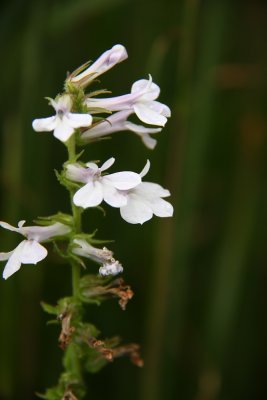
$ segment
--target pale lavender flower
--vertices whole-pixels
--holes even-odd
[[[86,167],[83,167],[78,164],[71,164],[67,165],[66,174],[67,178],[73,181],[86,184],[77,190],[73,198],[74,204],[83,208],[94,207],[98,206],[103,200],[113,207],[120,207],[126,204],[126,198],[121,192],[121,191],[130,189],[138,185],[141,181],[140,175],[130,171],[119,172],[102,176],[102,172],[106,171],[115,161],[115,158],[109,158],[100,168],[94,163],[90,162],[86,164]]]
[[[54,136],[62,142],[66,142],[71,136],[74,132],[76,128],[85,127],[89,127],[92,123],[92,116],[86,113],[71,113],[72,101],[70,95],[64,94],[66,95],[60,96],[57,100],[50,99],[50,103],[56,111],[56,115],[48,118],[35,119],[32,124],[34,130],[38,132],[50,131],[54,131]]]
[[[67,226],[58,222],[48,226],[31,226],[23,227],[25,221],[20,221],[17,228],[10,225],[10,224],[0,221],[0,226],[5,229],[19,233],[26,237],[28,239],[22,241],[13,251],[6,253],[0,253],[0,261],[8,260],[3,272],[3,278],[6,279],[19,270],[22,264],[35,264],[44,259],[47,255],[47,249],[39,243],[45,241],[53,237],[60,236],[69,233],[71,229]]]
[[[155,100],[157,99],[160,93],[160,89],[159,86],[152,82],[152,78],[150,75],[148,79],[137,80],[132,86],[131,93],[129,94],[111,98],[87,98],[85,102],[89,109],[97,107],[113,111],[131,110],[131,112],[136,114],[141,121],[150,125],[165,126],[167,119],[171,114],[169,107]]]

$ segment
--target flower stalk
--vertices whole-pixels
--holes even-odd
[[[152,82],[152,78],[140,80],[134,83],[130,94],[108,99],[93,97],[108,93],[102,90],[87,94],[85,90],[97,77],[127,58],[126,49],[121,45],[116,45],[104,53],[91,66],[87,64],[70,74],[65,83],[65,92],[54,99],[48,98],[56,113],[53,117],[34,119],[32,126],[35,131],[53,132],[54,137],[64,143],[67,149],[68,157],[61,172],[56,174],[59,181],[69,192],[71,209],[71,215],[60,213],[47,217],[39,218],[36,226],[24,226],[25,221],[20,221],[17,228],[0,221],[1,227],[23,235],[25,239],[12,251],[0,254],[0,261],[7,261],[3,274],[5,280],[19,270],[22,264],[35,264],[43,260],[47,255],[47,250],[43,243],[53,242],[56,253],[71,265],[72,277],[72,295],[59,300],[55,307],[42,302],[43,309],[54,317],[61,328],[58,341],[63,353],[63,371],[56,386],[47,390],[41,397],[47,400],[81,400],[86,393],[84,380],[85,372],[95,373],[116,358],[127,355],[132,363],[140,367],[143,366],[139,345],[134,343],[121,345],[117,336],[105,340],[99,337],[100,333],[93,324],[84,321],[84,309],[89,304],[100,304],[108,299],[117,298],[120,308],[124,311],[128,302],[134,294],[130,286],[126,284],[122,278],[114,277],[123,272],[123,266],[114,256],[112,251],[105,247],[97,247],[106,241],[96,240],[93,233],[83,232],[82,215],[86,209],[99,206],[103,202],[112,207],[119,209],[121,217],[130,224],[143,224],[155,215],[159,217],[171,217],[173,213],[173,206],[163,198],[170,196],[168,190],[155,183],[143,181],[143,177],[148,173],[150,166],[149,160],[141,172],[123,171],[112,173],[106,171],[114,165],[115,158],[111,157],[100,166],[92,161],[85,162],[80,160],[82,153],[77,152],[77,145],[87,145],[97,138],[124,130],[136,133],[150,150],[156,146],[156,140],[148,135],[160,132],[170,114],[170,108],[156,100],[160,93],[159,87]],[[87,268],[87,259],[100,265],[98,274],[82,272]],[[142,122],[156,127],[137,125],[127,119],[135,113]],[[111,115],[105,119],[105,114]]]

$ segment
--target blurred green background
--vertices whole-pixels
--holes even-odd
[[[87,160],[104,159],[115,156],[117,169],[140,171],[148,157],[153,165],[146,180],[158,182],[171,190],[175,214],[173,219],[160,220],[155,218],[141,227],[127,224],[119,218],[118,210],[107,208],[107,217],[94,210],[86,211],[84,224],[90,233],[98,226],[98,238],[115,239],[113,250],[125,269],[124,278],[134,288],[135,296],[123,313],[114,300],[88,309],[90,319],[102,332],[103,337],[119,334],[127,341],[141,342],[145,365],[143,369],[136,368],[126,359],[119,359],[94,376],[87,376],[88,399],[169,400],[246,400],[267,398],[266,380],[267,336],[266,309],[267,261],[267,205],[266,76],[267,3],[263,1],[203,0],[12,0],[1,3],[0,21],[1,59],[1,143],[0,174],[1,182],[0,219],[15,225],[19,219],[26,219],[29,225],[35,217],[69,211],[67,192],[57,184],[53,170],[60,167],[66,158],[66,148],[49,133],[34,133],[31,127],[32,119],[52,114],[44,97],[53,97],[61,90],[66,74],[89,59],[93,60],[116,43],[125,44],[129,54],[129,59],[101,77],[101,87],[111,89],[114,95],[127,93],[134,81],[151,74],[162,90],[160,100],[172,108],[172,117],[158,139],[158,145],[153,152],[146,149],[138,138],[129,133],[117,133],[111,140],[91,145],[86,151]],[[55,384],[61,369],[61,351],[57,346],[58,326],[46,326],[47,319],[40,307],[41,300],[53,303],[60,297],[70,293],[70,271],[51,251],[49,257],[37,266],[25,266],[9,280],[0,282],[0,400],[35,399],[35,393]],[[19,242],[19,236],[1,230],[1,251],[9,251]],[[97,271],[97,266],[92,264],[92,271]]]

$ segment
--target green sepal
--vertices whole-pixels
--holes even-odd
[[[42,226],[48,226],[54,223],[58,222],[71,227],[73,226],[73,218],[71,215],[59,212],[58,213],[50,216],[44,217],[39,217],[33,222],[35,223]]]
[[[84,339],[92,337],[97,337],[99,336],[101,332],[96,328],[96,326],[90,323],[79,322],[76,333],[76,336],[80,338],[81,340],[82,338]]]
[[[109,110],[105,108],[99,107],[90,107],[86,106],[86,112],[92,115],[93,114],[112,114],[112,111]]]
[[[63,186],[69,190],[70,189],[78,189],[80,188],[80,184],[74,182],[70,180],[66,177],[66,175],[65,171],[59,172],[56,170],[54,170],[56,177],[59,183]]]
[[[91,92],[86,95],[86,98],[90,98],[96,96],[104,94],[109,94],[113,93],[109,90],[105,89],[99,89],[101,90],[96,90]]]
[[[41,304],[42,309],[47,313],[53,315],[58,315],[58,306],[54,306],[49,304],[42,301]]]

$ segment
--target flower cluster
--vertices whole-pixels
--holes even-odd
[[[142,79],[135,82],[132,86],[131,93],[117,97],[107,98],[94,98],[92,93],[85,96],[83,103],[84,109],[87,111],[83,113],[77,112],[71,112],[73,103],[71,94],[64,94],[58,97],[54,100],[49,98],[50,105],[55,109],[57,115],[47,118],[35,119],[33,122],[33,129],[37,131],[54,131],[54,136],[63,142],[67,141],[77,128],[83,128],[80,133],[80,141],[87,143],[97,138],[109,135],[112,133],[122,131],[130,131],[137,134],[148,148],[153,149],[156,144],[156,139],[150,137],[150,135],[161,131],[162,128],[154,128],[136,124],[127,120],[131,114],[135,114],[143,123],[161,127],[165,126],[167,119],[171,114],[169,107],[155,100],[159,97],[160,91],[159,86],[152,82],[152,78],[150,75],[148,79]],[[127,58],[127,53],[125,48],[121,45],[116,45],[101,55],[98,60],[82,72],[79,69],[69,76],[66,82],[66,86],[72,89],[82,89],[92,83],[94,79]],[[102,114],[104,113],[113,114],[105,118],[94,120],[91,114]],[[105,93],[105,91],[98,91],[97,94],[101,93]]]
[[[69,150],[70,140],[75,145],[84,145],[101,137],[120,131],[130,131],[136,133],[148,148],[153,149],[157,142],[150,135],[161,131],[171,113],[169,107],[157,101],[161,90],[152,80],[151,76],[147,79],[141,79],[133,83],[130,93],[115,97],[103,98],[95,97],[106,92],[100,91],[85,93],[85,89],[99,76],[128,57],[126,49],[121,45],[115,45],[104,53],[91,65],[86,64],[68,76],[65,83],[65,92],[54,99],[48,98],[50,104],[54,109],[56,114],[47,118],[35,119],[32,124],[34,130],[40,132],[53,131],[54,136],[66,145]],[[69,189],[75,187],[71,192],[74,206],[83,210],[92,207],[98,207],[103,201],[112,207],[119,208],[121,217],[130,224],[142,224],[151,219],[153,215],[160,217],[170,217],[174,214],[172,205],[163,198],[170,196],[169,191],[155,183],[142,181],[151,166],[148,160],[141,173],[123,171],[109,174],[105,172],[114,164],[115,160],[112,156],[100,167],[94,162],[81,163],[77,157],[71,157],[65,165],[61,175],[65,180],[65,186]],[[20,221],[17,229],[4,222],[0,223],[2,227],[19,233],[27,237],[10,253],[0,253],[0,261],[8,260],[3,273],[5,279],[18,270],[22,264],[35,264],[46,257],[48,251],[39,243],[57,239],[61,236],[66,239],[66,235],[70,234],[71,244],[69,254],[90,258],[101,264],[99,272],[102,276],[119,274],[123,269],[121,264],[113,258],[112,252],[106,249],[95,249],[88,241],[77,239],[75,230],[71,227],[58,222],[52,221],[49,226],[35,226],[23,227],[24,221]],[[150,126],[139,125],[127,120],[132,114],[136,114],[140,121]]]

